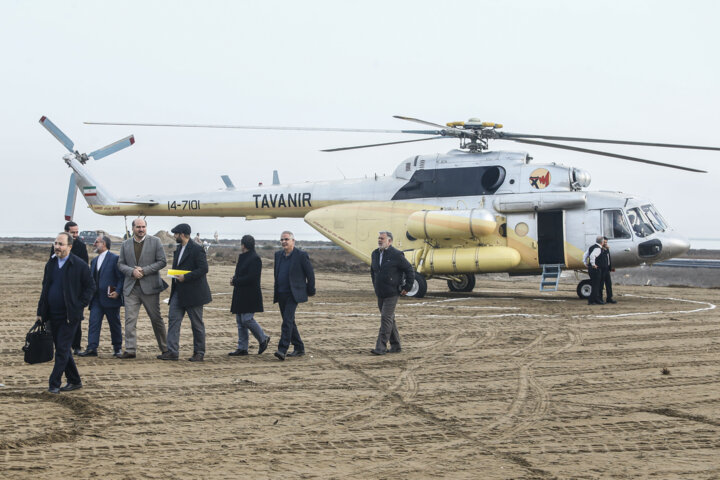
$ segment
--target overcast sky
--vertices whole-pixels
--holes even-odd
[[[238,187],[271,182],[274,168],[284,183],[390,174],[405,157],[453,149],[457,144],[450,140],[335,153],[318,152],[323,148],[405,139],[395,135],[170,129],[88,126],[83,121],[126,121],[377,128],[417,128],[392,117],[396,113],[442,123],[475,117],[504,124],[508,132],[534,133],[720,146],[720,65],[718,61],[720,5],[713,1],[425,1],[123,1],[5,1],[0,2],[0,40],[3,46],[1,141],[3,148],[3,180],[0,195],[4,211],[0,236],[52,233],[61,230],[69,170],[61,159],[66,150],[39,125],[38,119],[45,114],[72,138],[80,151],[90,151],[132,133],[137,137],[133,147],[89,165],[97,179],[118,196],[221,189],[220,175],[228,173]],[[720,238],[715,196],[720,184],[720,152],[605,147],[611,151],[709,170],[709,174],[698,174],[507,142],[494,142],[491,149],[529,150],[537,163],[557,162],[583,168],[592,174],[591,190],[623,191],[650,198],[675,228],[691,238]],[[323,238],[300,220],[190,219],[193,230],[210,237],[215,230],[225,237],[250,233],[262,238],[277,238],[285,227],[295,230],[299,238]],[[95,215],[77,198],[76,219],[82,229],[103,229],[119,235],[125,226],[122,218]],[[181,219],[170,217],[149,217],[149,232],[173,227]]]

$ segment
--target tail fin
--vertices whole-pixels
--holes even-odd
[[[66,156],[65,160],[69,167],[74,171],[75,181],[78,189],[89,206],[104,205],[113,205],[118,203],[115,198],[109,191],[93,178],[86,168],[78,161],[74,158],[69,158]]]

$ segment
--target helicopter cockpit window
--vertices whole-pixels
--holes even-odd
[[[642,205],[642,210],[655,229],[655,230],[660,231],[664,231],[668,228],[662,217],[657,211],[653,205]]]
[[[650,224],[650,223],[641,211],[640,208],[635,207],[627,210],[627,214],[633,231],[638,237],[645,237],[655,232]]]
[[[631,238],[630,229],[624,216],[622,210],[605,210],[603,213],[603,235],[609,239],[626,239]]]

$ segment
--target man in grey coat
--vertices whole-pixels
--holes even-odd
[[[122,243],[117,267],[125,276],[123,291],[125,302],[125,351],[117,358],[128,359],[136,357],[137,340],[136,325],[141,303],[150,318],[159,348],[162,354],[167,351],[166,328],[160,311],[159,294],[167,288],[168,284],[161,278],[159,273],[167,264],[165,254],[160,240],[156,237],[147,234],[147,226],[145,220],[141,218],[137,218],[132,222],[133,236]]]

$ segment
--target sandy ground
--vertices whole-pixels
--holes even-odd
[[[280,318],[270,299],[272,270],[264,268],[265,312],[256,317],[272,337],[271,347],[263,356],[228,357],[236,342],[235,322],[229,313],[231,265],[211,265],[210,283],[215,297],[205,312],[208,354],[202,365],[185,361],[193,349],[188,319],[183,325],[180,362],[161,362],[147,316],[140,315],[138,359],[122,361],[112,358],[107,324],[103,328],[99,358],[78,358],[84,389],[55,396],[45,393],[51,364],[24,365],[20,347],[34,318],[43,261],[0,255],[0,384],[0,478],[49,478],[58,474],[80,478],[429,478],[680,478],[707,479],[720,477],[720,312],[720,289],[619,286],[616,306],[590,306],[576,297],[574,281],[565,281],[559,292],[539,293],[537,278],[499,279],[479,277],[475,293],[451,295],[442,281],[430,281],[427,299],[401,301],[396,311],[404,352],[379,358],[369,355],[380,322],[366,272],[318,274],[318,295],[298,309],[298,326],[307,348],[307,356],[280,362],[272,354],[279,338]]]

